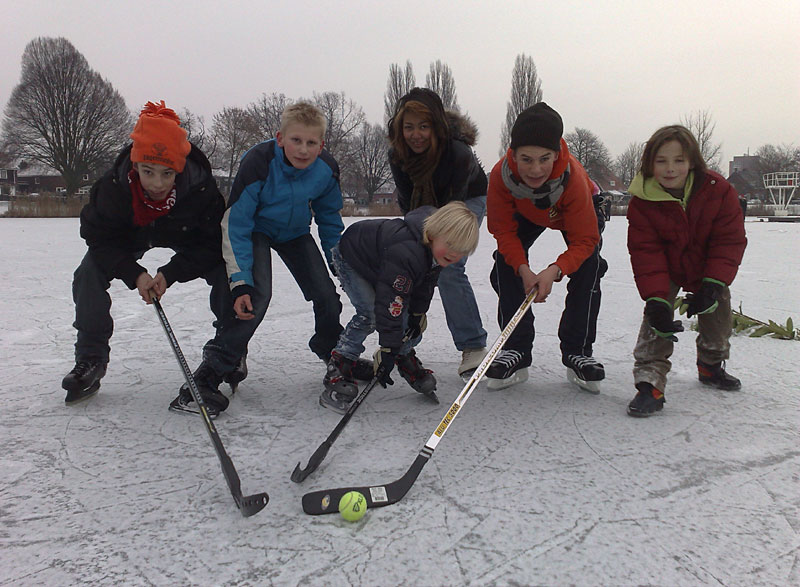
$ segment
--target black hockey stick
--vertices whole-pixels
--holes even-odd
[[[351,404],[334,429],[327,438],[315,451],[310,458],[307,465],[304,469],[300,468],[301,463],[298,463],[291,475],[291,480],[296,483],[300,483],[316,470],[326,456],[329,450],[362,402],[379,381],[379,377],[375,376],[359,394]]]
[[[232,462],[225,449],[213,423],[208,414],[207,409],[187,362],[180,348],[177,340],[158,299],[154,298],[153,303],[160,321],[169,340],[175,355],[181,367],[188,386],[195,402],[196,402],[210,438],[221,464],[222,471],[236,505],[244,517],[249,517],[259,512],[267,505],[269,498],[268,493],[260,493],[248,496],[242,495],[240,479]]]
[[[315,515],[334,513],[338,512],[338,504],[343,494],[356,490],[365,496],[368,508],[382,507],[393,504],[401,500],[411,488],[423,468],[432,455],[437,445],[460,410],[475,389],[495,357],[500,351],[524,314],[529,308],[537,291],[536,287],[527,296],[471,377],[460,394],[453,403],[408,470],[401,478],[386,485],[351,487],[313,491],[302,496],[302,506],[305,513]]]

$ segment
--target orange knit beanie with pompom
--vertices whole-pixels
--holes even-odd
[[[133,163],[147,163],[167,166],[179,173],[183,171],[186,158],[191,149],[191,145],[187,139],[187,132],[180,126],[180,120],[177,114],[171,109],[167,108],[163,100],[158,104],[149,101],[144,107],[130,137],[133,141],[130,158]]]

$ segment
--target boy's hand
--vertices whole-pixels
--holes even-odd
[[[376,350],[373,363],[375,375],[383,388],[394,383],[390,376],[391,372],[395,365],[396,357],[396,353],[387,348],[382,347]]]
[[[243,320],[250,320],[255,318],[253,311],[253,307],[250,296],[249,294],[245,294],[236,298],[233,305],[234,310],[238,319]]]
[[[148,272],[142,272],[137,278],[135,284],[140,296],[146,304],[152,304],[154,298],[159,298],[166,292],[167,286],[166,280],[160,271],[154,278]]]
[[[723,286],[720,282],[708,280],[704,280],[700,289],[697,293],[690,293],[686,294],[685,299],[687,306],[686,316],[690,318],[694,315],[705,314],[714,312],[718,306],[718,301],[722,296],[723,290]]]
[[[518,269],[518,273],[521,278],[523,283],[523,287],[526,295],[537,285],[537,275],[534,273],[532,271],[528,265],[521,265]]]
[[[678,338],[674,335],[677,332],[683,332],[684,329],[680,320],[673,321],[673,310],[669,302],[661,298],[649,298],[646,302],[644,313],[653,332],[659,337],[664,338],[673,342],[677,342]]]

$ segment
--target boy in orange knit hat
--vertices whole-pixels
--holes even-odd
[[[225,209],[225,201],[218,189],[206,156],[188,141],[186,131],[180,127],[179,117],[161,101],[158,105],[148,101],[143,109],[131,135],[133,143],[121,151],[112,167],[92,186],[89,203],[83,208],[80,218],[80,233],[88,245],[88,251],[75,272],[72,288],[76,311],[74,325],[77,330],[75,367],[63,379],[62,386],[67,392],[65,403],[72,404],[95,395],[105,374],[110,352],[109,340],[113,331],[108,290],[112,279],[121,279],[131,290],[136,289],[144,302],[150,304],[155,296],[161,297],[172,283],[190,281],[202,276],[211,286],[211,307],[219,321],[232,310],[221,246],[220,222]],[[138,261],[150,248],[170,248],[176,253],[153,276]]]

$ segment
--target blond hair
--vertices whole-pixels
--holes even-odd
[[[310,103],[301,101],[290,105],[285,108],[281,115],[281,124],[280,129],[281,133],[285,133],[289,125],[294,124],[300,124],[309,127],[317,127],[321,129],[321,138],[324,138],[327,128],[327,120],[322,112],[317,107]]]
[[[423,225],[423,243],[429,246],[432,239],[442,237],[446,242],[448,247],[454,251],[468,256],[474,253],[477,247],[479,238],[479,225],[476,215],[461,201],[453,201],[438,209],[425,219]]]

